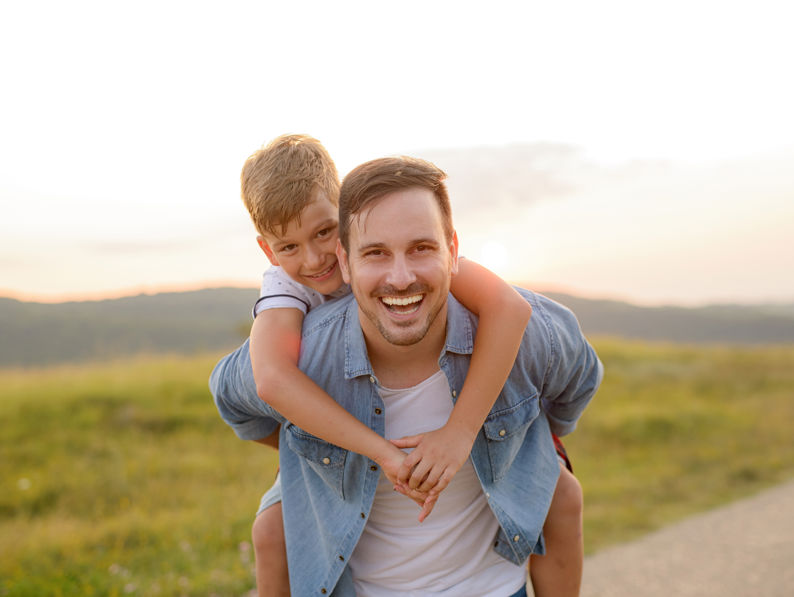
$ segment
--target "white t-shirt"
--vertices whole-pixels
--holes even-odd
[[[292,279],[278,266],[272,266],[264,272],[260,295],[253,308],[252,314],[254,318],[262,311],[275,308],[297,308],[305,314],[311,309],[329,300],[343,296],[350,292],[350,286],[345,284],[329,295],[324,295]]]
[[[418,596],[505,597],[518,591],[526,581],[526,571],[498,555],[492,548],[498,531],[498,523],[489,506],[469,458],[441,495],[432,512],[422,524],[418,522],[419,506],[408,498],[394,491],[390,482],[381,474],[373,506],[361,537],[351,557],[350,566],[358,597],[409,597]],[[377,388],[385,404],[385,438],[397,438],[437,429],[446,423],[453,408],[448,382],[444,372],[440,371],[416,386],[405,389]]]

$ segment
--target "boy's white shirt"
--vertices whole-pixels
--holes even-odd
[[[305,314],[313,308],[329,300],[343,296],[350,292],[350,286],[345,284],[329,295],[324,295],[294,280],[287,275],[280,266],[272,266],[264,272],[259,298],[253,308],[252,314],[254,318],[261,312],[268,309],[281,308],[297,308]]]

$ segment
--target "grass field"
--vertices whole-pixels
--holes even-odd
[[[278,457],[267,448],[238,440],[216,415],[205,381],[218,355],[197,358],[148,358],[108,364],[0,372],[0,596],[84,595],[243,595],[253,587],[250,523],[261,494],[273,479]],[[584,489],[587,552],[642,534],[684,516],[748,494],[794,476],[794,444],[791,440],[791,424],[794,419],[794,347],[737,348],[660,345],[604,340],[595,343],[607,370],[606,381],[575,433],[565,440]]]

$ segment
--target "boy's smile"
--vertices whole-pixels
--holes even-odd
[[[285,273],[294,280],[322,294],[330,294],[339,288],[343,282],[335,251],[338,231],[338,210],[322,191],[318,191],[316,199],[305,207],[298,217],[289,222],[281,234],[265,233],[257,238],[259,244],[273,265],[281,266]]]

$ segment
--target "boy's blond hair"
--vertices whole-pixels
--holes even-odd
[[[338,205],[339,189],[339,178],[335,165],[327,151],[317,139],[307,135],[282,135],[251,155],[246,161],[241,171],[241,196],[253,222],[260,234],[284,234],[287,226],[292,220],[298,218],[303,209],[314,200],[318,189],[324,192],[333,205]]]

